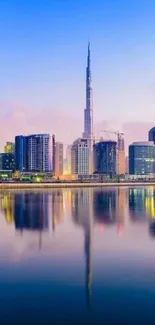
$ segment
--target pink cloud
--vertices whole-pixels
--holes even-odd
[[[82,135],[83,129],[83,122],[80,118],[78,119],[73,116],[71,116],[53,108],[44,108],[40,110],[34,109],[29,107],[28,109],[20,103],[12,102],[4,102],[0,101],[0,106],[2,109],[0,123],[0,151],[3,151],[4,145],[6,141],[14,141],[14,137],[18,134],[49,133],[55,134],[57,141],[62,141],[65,145],[72,143],[73,140]],[[102,135],[103,137],[103,133],[100,133],[100,130],[119,130],[124,132],[125,138],[126,148],[127,150],[128,145],[134,141],[147,141],[148,137],[148,132],[150,128],[154,126],[154,124],[150,122],[127,122],[121,123],[121,121],[113,120],[105,120],[95,124],[95,134]],[[110,135],[113,140],[115,136]]]
[[[56,139],[64,142],[64,144],[69,144],[82,133],[82,121],[78,120],[72,116],[66,115],[58,110],[47,108],[40,110],[23,108],[19,106],[15,108],[13,104],[10,110],[7,104],[3,114],[1,115],[0,124],[1,135],[0,140],[0,150],[2,151],[6,141],[10,141],[14,140],[15,135],[20,134],[47,133],[51,133],[56,135]]]

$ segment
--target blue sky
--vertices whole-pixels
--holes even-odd
[[[96,122],[104,120],[117,120],[124,123],[128,121],[155,122],[155,22],[155,2],[151,0],[88,0],[0,0],[0,42],[1,46],[0,55],[0,100],[2,113],[15,111],[17,105],[26,115],[30,112],[47,109],[51,112],[58,111],[64,115],[71,115],[82,121],[85,105],[85,70],[88,39],[91,43],[91,49],[94,105],[94,117]]]

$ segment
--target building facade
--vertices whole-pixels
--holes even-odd
[[[15,156],[16,170],[19,171],[26,171],[27,169],[27,153],[28,155],[27,148],[27,137],[22,135],[19,135],[15,137]]]
[[[151,141],[153,141],[155,145],[155,127],[152,127],[154,128],[150,129],[148,136],[148,140]]]
[[[94,157],[94,172],[100,174],[110,175],[111,176],[116,174],[116,157],[117,143],[114,141],[102,141],[97,143],[93,145]]]
[[[59,142],[56,142],[55,147],[55,176],[59,176],[63,175],[63,143]]]
[[[117,173],[118,175],[122,175],[125,174],[126,170],[125,153],[125,151],[124,138],[122,134],[118,134],[118,139],[117,148],[118,152],[117,157]]]
[[[78,139],[73,143],[71,153],[71,170],[72,174],[83,175],[88,175],[89,173],[89,148],[87,139],[80,139],[82,138]]]
[[[151,142],[135,142],[129,146],[129,174],[132,175],[146,175],[153,174],[155,171],[155,146],[153,141]]]
[[[12,153],[1,153],[0,156],[0,164],[1,170],[8,171],[6,170],[13,171],[15,170],[15,155]]]

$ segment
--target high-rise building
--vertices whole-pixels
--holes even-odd
[[[11,142],[6,142],[6,144],[4,148],[4,153],[14,153],[15,151],[15,143]]]
[[[155,144],[155,127],[151,128],[153,129],[150,129],[149,133],[148,138],[149,141],[153,141]]]
[[[92,92],[92,88],[91,69],[90,50],[90,44],[88,44],[87,66],[86,69],[86,106],[84,112],[84,127],[83,138],[84,138],[88,140],[89,156],[89,173],[91,174],[93,171],[93,107]]]
[[[55,166],[56,160],[55,162],[56,156],[56,143],[55,136],[53,133],[52,138],[52,170],[54,174],[55,172]]]
[[[28,166],[27,165],[27,154],[28,156],[27,147],[27,137],[22,135],[19,135],[15,137],[15,156],[16,170],[19,171],[26,171]]]
[[[135,142],[129,146],[129,174],[132,175],[146,175],[153,174],[155,171],[155,146],[153,141],[151,142]]]
[[[114,141],[100,141],[102,142],[95,143],[93,147],[94,155],[94,172],[100,174],[110,175],[111,176],[116,174],[116,157],[117,143]]]
[[[15,152],[16,166],[16,170],[23,171],[37,171],[44,172],[53,171],[55,167],[55,138],[54,134],[53,136],[49,134],[35,134],[37,135],[21,136],[16,136],[15,141]]]
[[[92,138],[93,134],[93,110],[92,93],[92,83],[91,76],[91,72],[90,49],[90,44],[88,44],[88,52],[87,59],[86,76],[86,107],[84,111],[84,130],[83,137],[86,138]]]
[[[28,171],[35,171],[46,172],[53,171],[53,140],[52,135],[48,134],[38,134],[34,135],[29,135],[27,138],[27,144],[28,164]]]
[[[125,151],[124,138],[122,134],[120,132],[118,135],[117,151],[118,149],[117,164],[117,173],[118,175],[125,174],[126,171],[125,166],[126,168],[125,163]]]
[[[63,175],[63,143],[59,142],[56,142],[55,147],[55,174],[56,176],[60,176]]]
[[[73,142],[71,153],[71,170],[72,174],[83,175],[88,175],[89,173],[89,151],[88,140],[86,139],[80,138]]]

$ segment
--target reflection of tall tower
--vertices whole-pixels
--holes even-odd
[[[85,240],[84,244],[85,258],[86,268],[85,272],[86,276],[85,280],[86,290],[86,295],[87,305],[89,309],[90,307],[91,290],[92,282],[92,242],[93,220],[92,198],[92,189],[78,189],[80,190],[72,191],[72,216],[75,223],[83,227],[84,229],[84,236]]]
[[[89,217],[89,222],[88,229],[85,229],[85,251],[86,269],[86,295],[87,305],[90,310],[91,304],[90,306],[91,301],[90,300],[91,296],[92,278],[92,225],[92,218]]]

